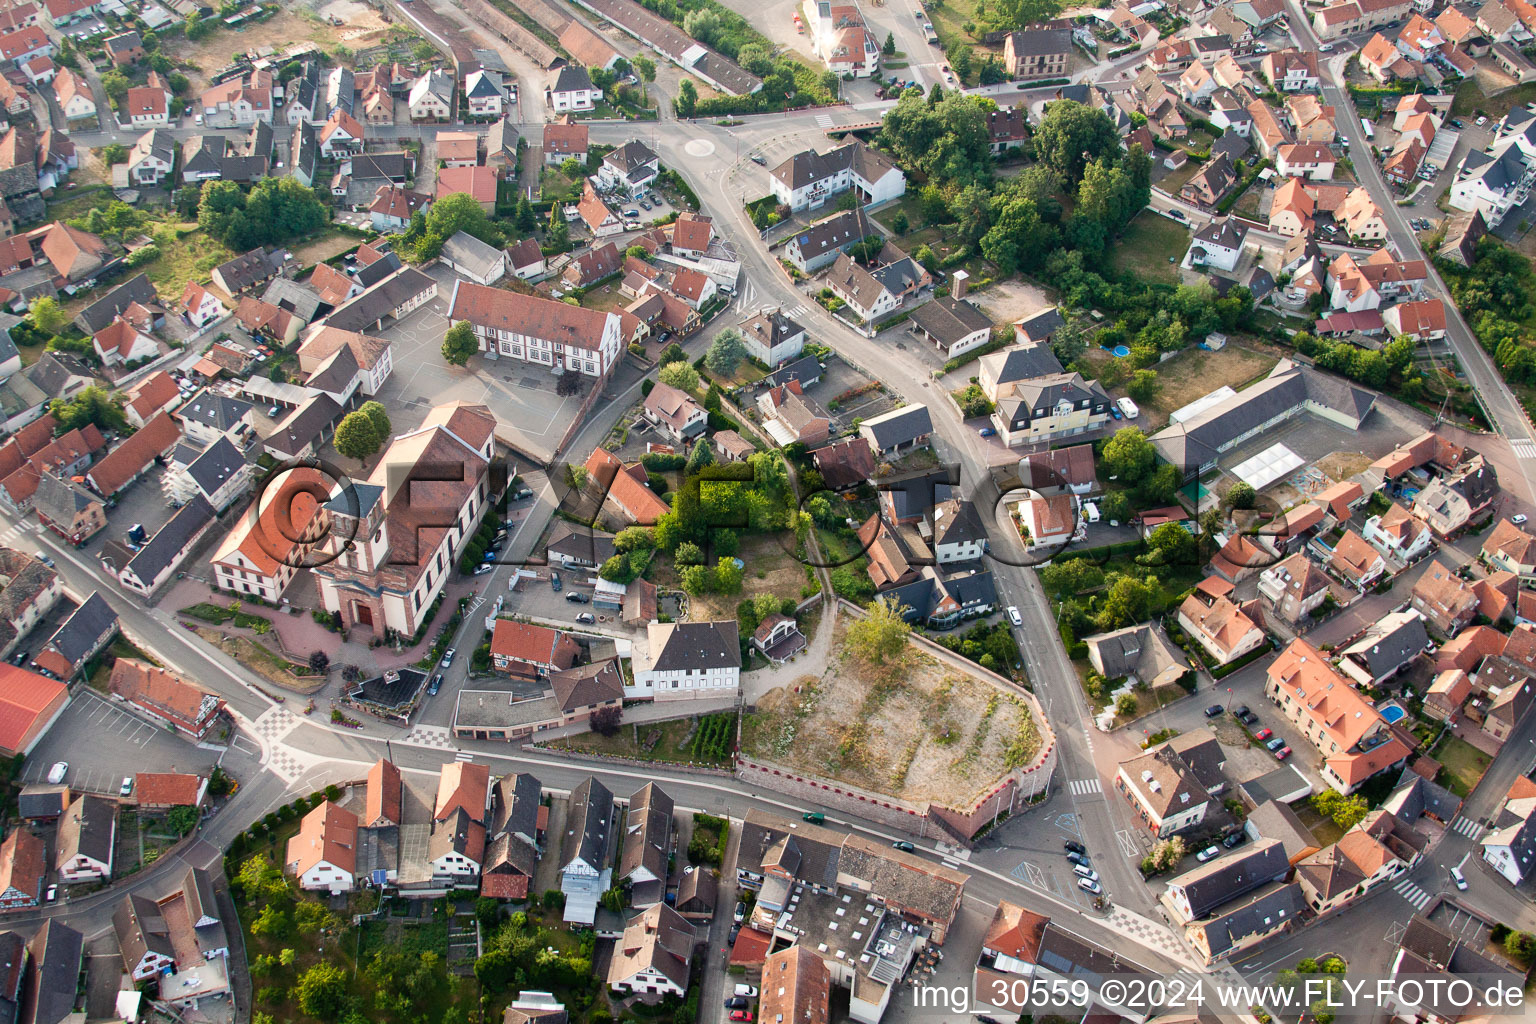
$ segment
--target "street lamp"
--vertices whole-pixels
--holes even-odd
[[[1226,710],[1230,712],[1231,701],[1232,697],[1232,688],[1228,687],[1226,691],[1228,695],[1226,706]]]

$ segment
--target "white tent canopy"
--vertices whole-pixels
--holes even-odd
[[[1259,491],[1305,466],[1304,460],[1283,444],[1276,444],[1230,468],[1231,472],[1241,480]]]

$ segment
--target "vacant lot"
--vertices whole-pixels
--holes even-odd
[[[328,230],[306,241],[289,246],[291,253],[301,266],[309,266],[329,259],[357,246],[359,239],[338,230]]]
[[[735,618],[737,604],[742,600],[763,593],[770,593],[781,600],[792,597],[797,602],[802,599],[801,590],[808,583],[805,567],[794,554],[795,539],[793,534],[772,534],[743,535],[737,555],[745,564],[742,593],[738,594],[702,594],[690,598],[689,618],[694,621],[710,621]]]
[[[1185,225],[1149,211],[1142,211],[1129,225],[1123,237],[1110,247],[1110,261],[1115,270],[1133,273],[1144,280],[1158,283],[1179,284],[1178,263],[1189,246],[1189,232]]]
[[[1244,384],[1267,372],[1277,363],[1275,356],[1229,344],[1219,351],[1190,348],[1155,367],[1162,388],[1151,402],[1142,404],[1143,417],[1142,428],[1149,431],[1165,425],[1170,413],[1225,385],[1237,390]]]
[[[1485,114],[1494,119],[1501,118],[1514,108],[1536,100],[1536,83],[1510,88],[1491,96],[1485,95],[1478,78],[1462,83],[1456,90],[1451,111],[1454,116]]]
[[[1051,298],[1043,288],[1020,279],[1008,279],[993,284],[972,297],[978,307],[997,325],[1008,325],[1021,318],[1032,315],[1053,305]]]
[[[1435,780],[1460,797],[1466,797],[1477,784],[1490,763],[1490,757],[1457,736],[1447,734],[1429,754],[1442,765],[1440,776]]]
[[[206,279],[213,268],[233,258],[236,254],[226,246],[200,230],[193,231],[169,245],[157,245],[160,256],[141,268],[163,295],[180,295],[189,281]],[[187,223],[178,227],[196,229],[196,223]]]
[[[696,716],[664,722],[625,725],[611,737],[592,732],[572,736],[555,741],[550,746],[579,753],[597,754],[660,762],[685,763],[701,763],[724,767],[731,762],[730,752],[734,747],[734,721],[727,728],[728,741],[723,755],[715,756],[716,752],[698,748],[692,741],[700,719]]]
[[[236,29],[219,27],[200,40],[191,42],[181,33],[167,34],[162,42],[161,50],[175,62],[186,67],[186,73],[194,92],[207,88],[210,73],[228,64],[234,55],[270,45],[280,54],[303,42],[312,42],[328,52],[333,52],[341,40],[342,31],[323,21],[308,5],[301,2],[290,5],[265,19]],[[382,39],[384,26],[372,15],[378,31],[347,39],[347,47],[355,50]]]
[[[964,805],[1010,766],[1025,763],[1038,751],[1039,734],[1027,704],[912,647],[901,665],[869,666],[842,652],[849,616],[840,616],[832,645],[833,658],[820,676],[801,676],[792,688],[777,688],[764,695],[743,725],[742,749],[750,755],[907,801]]]

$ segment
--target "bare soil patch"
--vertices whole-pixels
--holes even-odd
[[[903,665],[869,666],[846,654],[844,641],[850,618],[842,615],[835,626],[832,659],[819,677],[808,675],[764,695],[743,724],[743,749],[748,755],[909,802],[966,805],[1010,767],[1028,762],[1039,749],[1038,727],[1024,701],[910,646]]]
[[[1191,403],[1224,385],[1240,390],[1241,386],[1271,369],[1278,360],[1273,356],[1230,343],[1219,351],[1190,348],[1155,367],[1161,388],[1154,400],[1142,405],[1143,416],[1141,426],[1149,432],[1166,424],[1171,412]]]
[[[1044,289],[1016,278],[993,284],[974,296],[973,300],[996,325],[1007,325],[1021,318],[1051,307],[1053,303]]]
[[[186,74],[195,93],[208,88],[210,74],[228,64],[233,56],[270,45],[280,54],[301,42],[312,42],[331,53],[341,41],[343,30],[331,25],[306,4],[296,3],[281,10],[262,21],[248,24],[238,29],[219,28],[198,41],[188,41],[183,34],[166,35],[161,48],[172,60],[187,67]],[[346,45],[354,50],[382,36],[385,27],[375,14],[371,19],[378,22],[378,28],[360,38],[348,38]]]

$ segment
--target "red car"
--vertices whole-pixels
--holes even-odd
[[[730,1020],[737,1022],[745,1022],[745,1024],[751,1024],[753,1019],[753,1015],[751,1011],[743,1010],[735,1010],[730,1015]]]
[[[1276,761],[1283,761],[1291,755],[1292,751],[1288,745],[1275,752]]]
[[[1273,735],[1272,731],[1268,728],[1263,728],[1253,735],[1256,740],[1261,742],[1269,740]]]

